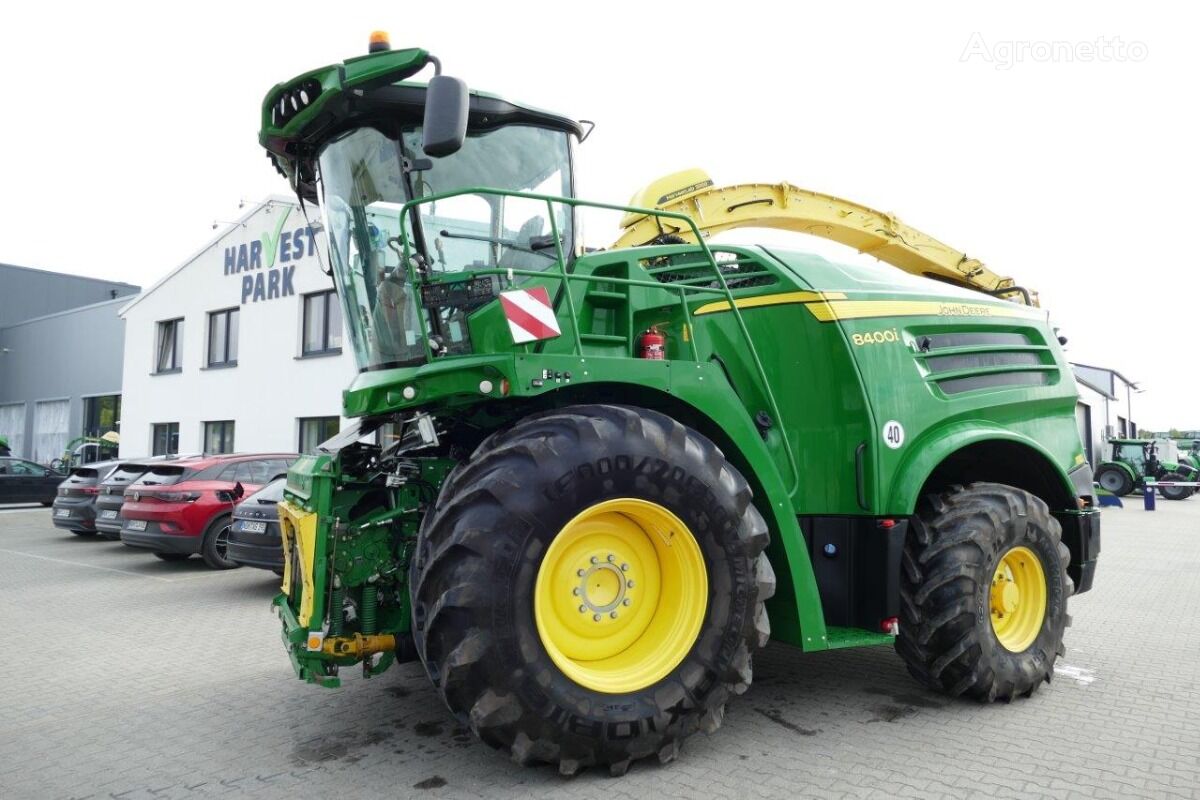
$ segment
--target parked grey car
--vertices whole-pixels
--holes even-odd
[[[109,476],[119,465],[120,461],[113,460],[93,463],[71,469],[67,478],[58,485],[57,494],[52,507],[52,520],[55,527],[68,530],[77,535],[91,536],[96,534],[96,502],[99,490],[99,484]]]
[[[283,567],[281,536],[277,505],[283,498],[286,477],[279,477],[242,501],[234,510],[227,548],[228,559],[243,565],[271,570],[282,575]]]

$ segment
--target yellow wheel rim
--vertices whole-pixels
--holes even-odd
[[[1032,644],[1041,630],[1047,608],[1047,584],[1042,564],[1036,554],[1027,547],[1019,546],[1011,549],[1004,554],[994,574],[990,589],[990,613],[993,630],[999,642],[1009,651],[1022,652]]]
[[[698,636],[707,608],[708,581],[703,556],[694,535],[680,519],[659,504],[637,499],[614,499],[591,506],[569,521],[552,541],[539,568],[534,593],[534,612],[539,637],[552,660],[565,675],[578,684],[602,693],[623,693],[636,691],[660,681],[684,659]]]

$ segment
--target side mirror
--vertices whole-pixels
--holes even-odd
[[[423,128],[423,148],[427,156],[440,157],[451,155],[460,149],[465,141],[469,106],[468,88],[463,80],[443,75],[435,75],[428,83]]]
[[[245,491],[243,485],[238,481],[233,489],[233,496],[235,500],[240,498],[244,495]]]
[[[44,468],[43,475],[48,477],[52,475],[54,471],[48,468]]]

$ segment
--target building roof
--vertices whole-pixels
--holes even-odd
[[[129,283],[0,263],[0,328],[15,325],[24,321],[133,294],[139,291],[140,287]]]
[[[52,318],[61,317],[110,305],[119,305],[128,302],[128,296],[120,296],[115,298],[98,302],[66,309],[43,315],[25,319],[3,327],[7,328],[14,328],[43,321]]]
[[[1118,377],[1129,386],[1133,388],[1138,388],[1138,383],[1129,379],[1117,370],[1110,368],[1099,366],[1084,364],[1077,362],[1070,362],[1073,367],[1082,367],[1110,373]]]
[[[4,263],[0,263],[0,270],[12,270],[51,276],[56,276],[68,278],[75,280],[104,284],[111,284],[130,288],[136,290],[141,288],[139,286],[119,281],[114,281],[105,279],[48,270],[18,265]]]
[[[1109,391],[1098,386],[1086,379],[1077,372],[1075,372],[1074,374],[1077,382],[1085,386],[1110,399],[1116,400],[1115,395],[1111,394]]]
[[[288,205],[299,208],[298,202],[293,198],[281,195],[270,195],[265,199],[252,205],[240,216],[234,220],[227,227],[148,288],[144,290],[119,310],[119,315],[123,317],[136,305],[157,290],[201,256],[217,245],[234,229],[244,226],[247,221],[261,210],[274,205]]]

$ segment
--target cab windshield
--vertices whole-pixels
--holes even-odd
[[[422,258],[419,268],[428,277],[479,269],[545,270],[556,266],[559,245],[567,256],[575,249],[570,207],[527,199],[485,194],[468,194],[424,203],[407,221],[401,218],[401,206],[413,197],[430,197],[477,186],[565,197],[571,194],[570,152],[567,133],[528,125],[510,125],[488,131],[470,132],[461,150],[444,158],[429,158],[422,152],[422,127],[413,124],[393,138],[373,128],[356,129],[325,146],[319,160],[322,205],[331,263],[345,312],[344,317],[360,370],[412,365],[426,358],[420,330],[426,329],[442,354],[471,352],[464,312],[452,309],[427,312],[419,306],[419,289],[410,285],[406,268],[401,263],[401,233],[406,231],[412,250]]]

